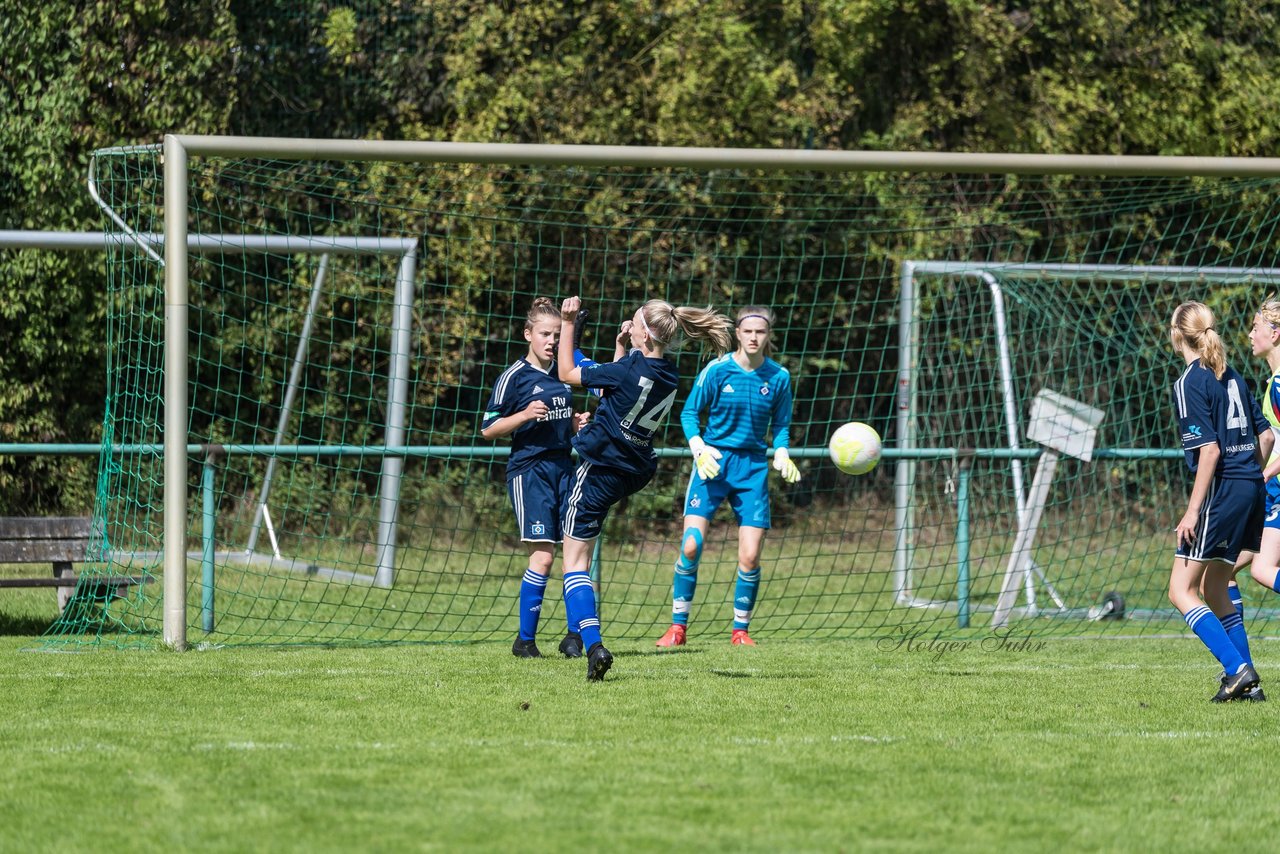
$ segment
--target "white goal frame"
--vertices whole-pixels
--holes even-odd
[[[1247,176],[1280,177],[1280,158],[1225,158],[1092,155],[972,154],[917,152],[844,152],[840,151],[606,146],[584,146],[230,137],[170,134],[163,142],[165,313],[164,401],[164,574],[163,641],[178,650],[186,647],[186,555],[183,547],[187,517],[187,450],[188,198],[188,158],[212,156],[272,158],[276,159],[608,166],[731,168],[796,171],[909,171],[943,173]],[[910,387],[910,378],[899,378],[899,397]]]
[[[916,281],[922,277],[951,278],[987,287],[991,294],[993,331],[997,347],[1007,446],[1013,453],[1023,449],[1025,413],[1019,413],[1011,366],[1002,277],[1042,281],[1139,281],[1155,278],[1172,283],[1225,284],[1248,283],[1280,285],[1280,267],[1199,267],[1162,265],[1040,264],[907,260],[900,265],[899,360],[899,403],[895,425],[899,451],[906,451],[895,468],[895,517],[894,592],[897,603],[912,607],[953,607],[956,602],[918,597],[913,590],[915,456],[910,452],[917,448],[917,346],[920,339]],[[1017,567],[1011,561],[1003,588],[1017,594],[1012,585],[1021,583],[1025,598],[1021,616],[1034,616],[1040,612],[1036,592],[1037,576],[1061,614],[1084,613],[1085,609],[1068,607],[1030,554]],[[1024,484],[1023,462],[1016,454],[1009,457],[1014,492],[1017,528],[1021,529],[1032,512]],[[1008,596],[994,608],[998,620],[1006,619],[1013,607]],[[1030,389],[1024,399],[1029,400],[1038,389]]]

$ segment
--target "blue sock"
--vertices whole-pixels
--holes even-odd
[[[1223,627],[1222,623],[1207,606],[1196,606],[1184,615],[1184,620],[1202,642],[1219,661],[1228,675],[1233,675],[1246,663]]]
[[[740,565],[738,569],[733,610],[733,629],[739,629],[746,630],[749,626],[759,586],[761,572],[759,566],[751,570],[745,570]]]
[[[689,615],[697,584],[697,571],[698,567],[696,563],[691,564],[682,553],[675,566],[673,581],[673,599],[672,620],[673,624],[687,626]]]
[[[1219,619],[1228,637],[1242,658],[1252,666],[1253,662],[1250,654],[1247,636],[1242,617],[1237,612]]]
[[[1237,584],[1230,584],[1228,587],[1228,594],[1237,614],[1243,618],[1244,608],[1242,598],[1242,594]]]
[[[1273,580],[1271,588],[1274,592],[1280,592],[1280,571],[1277,571],[1277,573]]]
[[[681,553],[675,565],[673,580],[673,624],[687,626],[689,615],[697,584],[697,576],[703,544],[702,534],[697,528],[688,527],[682,536]],[[691,558],[684,554],[685,543],[691,539],[694,543],[695,556]]]
[[[529,567],[524,574],[519,593],[519,639],[525,641],[535,640],[543,600],[548,578]]]
[[[569,572],[564,575],[564,599],[570,625],[576,624],[583,643],[584,650],[588,650],[596,644],[601,642],[600,624],[596,609],[595,594],[589,574],[585,572]]]

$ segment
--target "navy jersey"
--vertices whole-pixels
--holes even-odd
[[[1228,366],[1220,380],[1197,359],[1190,363],[1174,385],[1173,397],[1187,463],[1192,473],[1198,469],[1199,448],[1216,442],[1222,451],[1215,473],[1215,477],[1237,479],[1261,479],[1262,472],[1256,456],[1258,431],[1269,428],[1257,401],[1249,393],[1243,378],[1233,369]]]
[[[521,474],[540,458],[557,456],[568,457],[572,436],[572,388],[558,379],[555,363],[545,373],[522,357],[509,367],[497,380],[483,415],[482,430],[500,418],[512,415],[523,410],[534,400],[542,400],[549,408],[548,413],[540,419],[522,424],[511,434],[512,450],[508,460],[506,476],[509,480]]]
[[[681,424],[687,439],[700,435],[699,414],[706,409],[708,413],[707,427],[700,433],[706,443],[714,447],[759,452],[767,451],[766,436],[772,431],[774,448],[789,448],[789,427],[791,422],[792,392],[789,371],[768,357],[756,370],[744,370],[731,352],[714,360],[700,372],[693,389],[682,409]]]
[[[663,358],[647,358],[638,348],[614,363],[583,365],[581,373],[582,385],[602,391],[602,401],[590,423],[574,437],[573,444],[582,458],[591,463],[635,473],[651,472],[656,469],[656,455],[653,450],[653,437],[674,404],[677,390],[678,374],[673,364]]]

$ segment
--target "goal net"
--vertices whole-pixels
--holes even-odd
[[[408,144],[391,159],[322,159],[304,143],[275,157],[192,154],[186,171],[186,309],[166,306],[160,147],[99,152],[94,172],[110,242],[110,372],[97,510],[103,533],[100,572],[151,575],[156,581],[58,622],[50,635],[71,642],[152,642],[169,616],[190,645],[510,640],[516,629],[516,596],[526,562],[504,486],[507,445],[479,437],[482,406],[501,372],[525,353],[523,318],[534,297],[580,295],[591,312],[582,349],[608,360],[618,325],[649,297],[728,310],[759,303],[775,310],[774,355],[791,373],[795,392],[791,444],[804,478],[792,487],[770,475],[774,526],[766,536],[753,633],[766,638],[823,638],[1010,627],[1043,633],[1182,631],[1165,597],[1174,526],[1188,489],[1168,392],[1181,367],[1165,332],[1174,305],[1198,298],[1216,310],[1233,364],[1247,376],[1267,376],[1246,345],[1251,314],[1268,290],[1279,216],[1270,178],[986,173],[748,166],[704,152],[674,152],[668,162],[624,150],[616,165],[566,149],[499,163],[501,146],[429,146],[435,163]],[[662,430],[656,480],[610,515],[594,566],[607,638],[655,639],[667,623],[689,457],[675,414]],[[1043,448],[1025,434],[1032,399],[1047,389],[1102,411],[1091,460],[1060,459],[1023,563],[1010,560]],[[737,555],[737,528],[727,506],[711,525],[690,620],[692,634],[729,633]],[[165,318],[183,328],[187,431],[182,477],[165,477]],[[826,457],[830,432],[852,420],[869,422],[886,440],[883,462],[866,476],[842,475]],[[180,531],[180,595],[164,602],[166,504]],[[1128,603],[1125,621],[1089,621],[1090,608],[1114,590]],[[682,398],[711,354],[691,347],[678,354]],[[554,593],[545,600],[541,631],[563,632],[563,608]],[[1250,609],[1270,619],[1256,587],[1245,587]],[[1000,592],[1011,587],[1017,595],[997,617]]]

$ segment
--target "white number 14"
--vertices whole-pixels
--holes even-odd
[[[673,390],[667,397],[639,419],[638,425],[652,432],[656,431],[672,407],[676,396],[677,391]],[[623,427],[630,428],[643,409],[653,385],[653,380],[647,377],[641,377],[637,379],[642,391],[638,399],[621,423]]]

